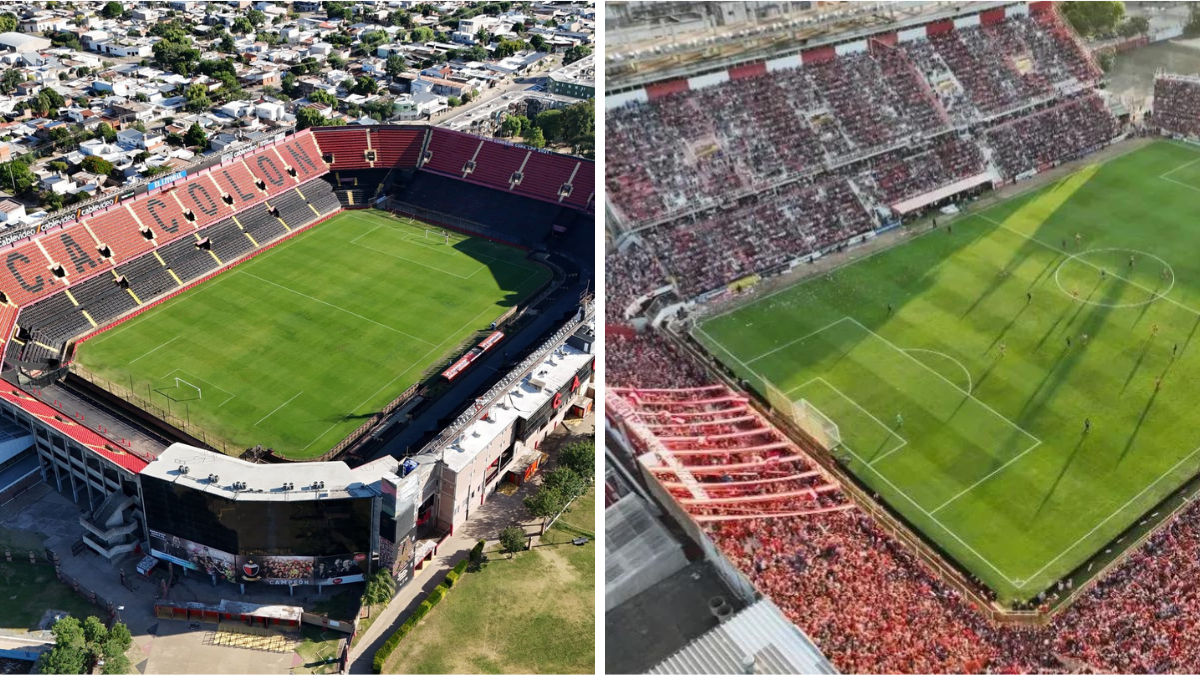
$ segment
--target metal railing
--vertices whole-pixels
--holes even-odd
[[[512,369],[498,381],[484,394],[476,399],[483,404],[470,406],[422,449],[421,453],[442,451],[458,436],[462,429],[482,417],[488,410],[492,402],[505,393],[514,383],[518,382],[528,374],[553,350],[557,348],[581,326],[594,317],[595,305],[590,303],[583,310],[561,327],[537,349],[526,357],[519,365]]]

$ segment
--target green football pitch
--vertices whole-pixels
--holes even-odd
[[[231,452],[260,443],[292,458],[320,456],[409,386],[475,331],[481,330],[551,277],[549,269],[525,259],[523,251],[481,239],[452,234],[448,246],[439,229],[374,211],[354,211],[339,215],[81,345],[76,360],[91,372],[135,392],[225,442]]]
[[[762,391],[776,390],[792,401],[806,400],[838,425],[842,443],[835,452],[861,481],[1004,600],[1027,600],[1088,561],[1200,470],[1200,339],[1200,161],[1200,150],[1160,141],[1102,164],[1095,164],[1050,185],[908,237],[908,241],[704,321],[694,334],[712,353]]]

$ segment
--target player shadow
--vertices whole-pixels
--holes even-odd
[[[1187,348],[1195,335],[1200,328],[1200,314],[1198,314],[1196,320],[1193,325],[1192,328],[1184,342],[1182,351],[1186,351]]]
[[[1041,246],[1028,239],[1025,244],[1017,251],[1013,255],[1001,270],[992,280],[987,287],[959,317],[964,318],[971,314],[974,310],[1003,286],[1011,277],[1012,272],[1033,255],[1035,251],[1041,250]],[[1045,269],[1038,275],[1044,274]]]
[[[1054,493],[1077,456],[1081,448],[1088,436],[1089,432],[1081,432],[1079,439],[1076,444],[1053,483],[1042,499],[1034,515],[1034,520],[1039,516]]]
[[[1121,391],[1123,393],[1126,389],[1142,365],[1154,338],[1151,336],[1145,340],[1142,351],[1130,370],[1123,384]]]
[[[1048,370],[1033,392],[1026,401],[1018,415],[1016,421],[1023,426],[1030,414],[1040,409],[1043,402],[1052,398],[1060,387],[1069,380],[1069,375],[1082,359],[1087,347],[1078,338],[1069,346],[1065,346],[1056,366]],[[1083,306],[1091,306],[1092,309],[1080,326],[1077,335],[1094,334],[1106,321],[1115,308],[1105,302],[1113,300],[1118,290],[1115,285],[1108,289],[1106,294],[1096,305],[1083,305],[1075,312],[1077,317]]]
[[[1063,257],[1061,253],[1049,261],[1046,266],[1042,269],[1029,285],[1026,290],[1028,292],[1032,292],[1041,282],[1043,278],[1050,270],[1055,269],[1061,264]]]
[[[1157,387],[1148,400],[1141,413],[1136,424],[1127,439],[1117,463],[1119,467],[1132,447],[1160,391]]]
[[[997,335],[989,346],[987,351],[991,351],[1005,336],[1016,322],[1029,307],[1030,303],[1026,302]]]

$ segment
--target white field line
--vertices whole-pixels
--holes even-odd
[[[1200,312],[1170,297],[1165,293],[1160,293],[1127,278],[1109,271],[1082,258],[1077,254],[1070,258],[1097,271],[1104,270],[1110,276],[1151,295],[1156,299],[1164,300],[1181,308],[1194,315],[1200,315]],[[986,216],[981,213],[973,214],[1000,228],[1053,251],[1061,253],[1060,249],[1052,245],[1025,234],[1003,223]]]
[[[1159,177],[1170,180],[1172,180],[1167,177],[1171,174],[1181,170],[1198,162],[1200,162],[1200,156],[1198,158],[1184,163],[1159,175]],[[1193,146],[1188,149],[1197,150]]]
[[[177,305],[197,295],[201,292],[218,284],[230,275],[219,274],[216,278],[212,278],[174,298],[158,305],[152,309],[157,309],[168,304]],[[154,315],[153,311],[147,311],[126,322],[118,328],[107,332],[90,343],[98,344],[120,333],[138,323]]]
[[[521,263],[513,262],[482,254],[466,254],[459,252],[452,253],[441,249],[436,246],[423,243],[420,238],[416,237],[409,229],[394,227],[385,222],[379,223],[370,231],[361,235],[351,242],[363,248],[371,248],[357,243],[357,239],[368,235],[381,227],[403,234],[401,241],[413,243],[424,248],[443,254],[457,257],[465,256],[524,269],[528,267]],[[471,237],[461,236],[457,237],[451,236],[451,242],[456,243],[470,240]],[[469,278],[489,266],[483,263],[476,271],[464,278]],[[371,223],[373,222],[355,215],[350,217],[361,222]],[[375,249],[370,249],[386,255],[391,255],[386,252]],[[392,256],[402,259],[409,260],[398,256]],[[421,264],[414,261],[408,260],[417,264]]]
[[[908,440],[900,435],[894,430],[868,411],[847,395],[822,377],[818,376],[801,385],[786,392],[789,395],[794,392],[801,390],[805,388],[814,382],[819,381],[827,387],[873,420],[890,435],[900,440],[900,444],[893,448],[891,448],[882,455],[871,460],[872,464],[880,461],[886,457],[908,445]]]
[[[390,330],[427,345],[432,345],[432,343],[410,334],[356,313],[329,302],[314,297],[253,274],[239,270],[240,273],[263,282],[270,284],[279,288],[349,314],[368,322]]]
[[[361,238],[367,236],[376,230],[385,226],[381,224],[371,230],[351,240],[350,244],[384,255],[420,266],[454,277],[465,280],[470,278],[474,273],[480,271],[477,269],[471,275],[465,276],[452,272],[393,253],[362,244],[357,241]],[[480,268],[486,268],[486,266],[481,265]]]
[[[974,483],[961,491],[934,509],[931,513],[937,513],[984,482],[988,480],[1041,445],[1043,441],[1038,441]]]
[[[1110,520],[1122,512],[1131,504],[1140,498],[1152,488],[1190,459],[1200,452],[1200,447],[1198,447],[1166,471],[1142,490],[1085,534],[1037,571],[1032,574],[1030,578],[1035,578],[1094,533]]]
[[[851,317],[849,319],[858,325],[865,331],[881,340],[908,358],[978,403],[997,417],[1007,422],[1010,426],[1024,434],[1036,443],[1041,443],[1040,439],[1030,433],[996,410],[933,369],[901,348]]]
[[[178,335],[173,338],[146,352],[140,356],[134,359],[129,362],[130,364],[134,363],[164,347],[173,342],[184,336]]]
[[[781,345],[750,359],[746,363],[752,363],[791,346],[797,343],[805,340],[847,320],[848,317],[844,317],[834,321],[827,325],[801,337],[789,341]]]
[[[945,353],[936,350],[913,348],[906,348],[905,352],[912,352],[927,353],[941,356],[955,363],[962,371],[966,375],[968,386],[966,391],[970,394],[973,390],[973,381],[969,370],[957,359]]]
[[[942,523],[927,510],[894,484],[883,474],[869,464],[849,446],[843,442],[842,446],[861,463],[876,474],[885,482],[899,495],[908,501],[929,519],[940,527],[960,544],[1012,585],[1019,588],[1021,585],[999,569],[989,560],[964,541],[953,531]],[[695,327],[697,331],[704,335],[715,345],[734,359],[763,382],[769,382],[748,366],[726,348],[719,342],[715,340],[700,327]],[[853,318],[847,317],[853,322]]]
[[[843,444],[844,448],[869,470],[873,472],[893,489],[899,495],[908,501],[917,509],[985,564],[1015,587],[1019,588],[1023,586],[1024,582],[1019,583],[999,569],[989,560],[964,541],[953,531],[899,488],[885,475],[858,455],[850,446]]]
[[[262,422],[294,400],[303,393],[303,389],[301,391],[270,412],[259,420],[254,426],[258,426]]]

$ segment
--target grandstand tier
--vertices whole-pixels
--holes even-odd
[[[623,94],[607,110],[606,177],[609,203],[626,228],[640,231],[639,237],[684,297],[693,297],[751,275],[779,269],[807,256],[820,255],[859,236],[896,225],[906,217],[1083,156],[1119,138],[1123,130],[1096,87],[1101,71],[1048,2],[986,10],[959,20],[936,20],[918,27],[866,36],[845,44],[817,46],[761,64],[739,64],[722,73],[652,84],[637,92]],[[433,143],[436,169],[449,173],[473,153],[468,141],[446,142],[441,162]],[[496,176],[475,170],[471,175],[494,180]]]

